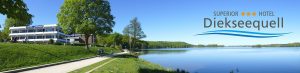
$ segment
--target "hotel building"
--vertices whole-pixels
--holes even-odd
[[[56,24],[49,24],[45,25],[29,26],[9,27],[10,32],[9,36],[10,36],[12,41],[23,42],[47,42],[51,39],[55,40],[53,41],[56,42],[67,43],[74,44],[79,43],[83,43],[85,42],[84,35],[82,34],[73,34],[69,35],[65,34],[62,32],[62,28],[60,27]],[[88,43],[90,44],[95,43],[96,39],[96,36],[94,35],[90,35],[92,36],[88,38]]]
[[[47,42],[51,39],[53,39],[55,43],[56,42],[68,43],[69,41],[66,39],[65,38],[69,36],[67,35],[62,32],[60,27],[55,24],[50,24],[48,25],[29,26],[25,26],[15,27],[11,27],[9,28],[10,32],[9,36],[10,36],[12,41],[25,42],[23,41],[34,42]]]

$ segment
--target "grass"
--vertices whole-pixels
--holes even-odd
[[[71,72],[69,73],[83,73],[87,72],[92,69],[97,67],[109,61],[111,61],[110,62],[97,69],[92,71],[91,73],[180,73],[175,71],[174,71],[170,69],[167,69],[159,65],[148,62],[144,60],[143,60],[131,55],[123,55],[119,56],[116,56],[116,57],[105,60],[91,65]],[[113,59],[115,60],[112,60]]]
[[[91,57],[96,55],[98,53],[96,52],[99,47],[92,47],[89,51],[84,48],[84,46],[70,46],[56,45],[36,44],[32,44],[12,43],[0,43],[0,71],[2,71],[14,69],[19,68],[32,66],[45,64],[59,62],[64,61],[73,60],[81,58]],[[106,53],[110,53],[112,51],[116,52],[120,52],[120,50],[111,48],[104,48],[106,52]]]

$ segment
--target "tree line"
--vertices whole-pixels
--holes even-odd
[[[198,45],[194,45],[194,47],[224,47],[224,45],[215,44],[211,44],[205,45],[200,44]]]
[[[129,49],[130,47],[130,37],[126,35],[123,35],[119,33],[114,32],[116,33],[109,34],[107,35],[97,36],[98,40],[97,38],[97,44],[102,45],[100,46],[111,47],[120,47]],[[136,40],[135,45],[136,46],[131,45],[134,51],[135,50],[141,49],[156,48],[183,48],[190,47],[194,46],[185,42],[179,42],[163,41],[149,41],[134,39]]]
[[[148,41],[147,40],[148,44],[147,48],[184,48],[191,47],[194,46],[190,44],[185,42],[179,42],[165,41]]]
[[[115,32],[115,33],[104,35],[98,35],[97,38],[97,44],[102,46],[109,47],[124,48],[128,49],[132,48],[132,50],[146,49],[157,48],[184,48],[191,47],[194,46],[190,44],[185,42],[180,42],[164,41],[147,41],[138,39],[134,39],[136,40],[134,45],[130,45],[130,37],[127,35],[122,34]]]
[[[252,47],[300,47],[300,42],[295,42],[295,43],[281,44],[272,44],[260,45],[261,44],[255,45],[250,46]]]

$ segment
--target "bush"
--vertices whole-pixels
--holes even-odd
[[[0,42],[4,42],[4,40],[0,37]],[[1,35],[0,35],[1,36]]]
[[[53,38],[52,40],[51,38],[48,43],[49,44],[53,44],[54,42]]]
[[[122,46],[116,46],[118,45],[114,46],[114,48],[118,49],[122,49]]]
[[[75,46],[85,46],[85,44],[83,43],[75,43],[71,45]]]
[[[56,42],[55,45],[62,45],[64,44],[60,42]]]

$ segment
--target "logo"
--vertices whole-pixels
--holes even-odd
[[[196,35],[208,35],[215,34],[222,35],[237,36],[242,37],[261,38],[266,38],[279,37],[288,34],[292,33],[291,32],[287,33],[276,33],[260,32],[260,30],[265,29],[283,29],[284,27],[284,17],[277,17],[273,11],[261,11],[255,12],[257,11],[249,12],[251,11],[246,12],[242,11],[243,12],[235,11],[214,11],[213,14],[214,17],[212,18],[204,18],[203,24],[205,29],[223,29],[221,30],[215,30],[207,31]],[[242,29],[245,29],[256,29],[256,31],[248,31]],[[243,30],[237,30],[237,29],[241,29]]]

